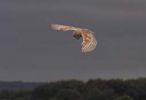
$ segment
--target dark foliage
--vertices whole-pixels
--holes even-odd
[[[26,82],[20,82],[22,81],[12,82],[0,81],[0,91],[5,90],[17,90],[24,89],[31,90],[37,87],[38,86],[42,85],[42,83]]]
[[[0,94],[0,100],[146,100],[146,78],[138,78],[140,79],[126,80],[121,80],[117,79],[113,80],[104,80],[100,79],[94,80],[90,80],[86,82],[76,80],[72,80],[60,81],[43,84],[40,86],[39,86],[33,90],[10,90],[1,91]]]

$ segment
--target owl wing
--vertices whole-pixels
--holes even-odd
[[[50,24],[49,27],[54,30],[61,31],[74,31],[73,34],[73,36],[77,39],[79,39],[81,36],[83,39],[82,45],[81,49],[83,53],[89,52],[93,51],[96,47],[97,43],[96,39],[94,35],[94,32],[91,31],[87,29],[78,28],[70,26],[57,24]]]
[[[54,30],[61,31],[73,31],[73,37],[77,39],[77,40],[81,39],[79,38],[82,37],[80,32],[77,32],[82,29],[71,26],[64,25],[56,24],[50,24],[49,27],[50,28]]]
[[[70,30],[74,31],[78,29],[77,28],[70,26],[57,24],[50,24],[49,27],[50,28],[54,30],[61,31],[70,31],[68,30],[72,31]]]
[[[83,51],[81,52],[85,52],[84,53],[93,51],[96,47],[97,45],[97,41],[94,35],[95,33],[90,30],[86,29],[83,29],[81,33],[83,38],[82,46],[81,50]]]

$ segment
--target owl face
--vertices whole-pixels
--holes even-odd
[[[78,32],[73,32],[73,37],[77,39],[78,40],[83,36]]]

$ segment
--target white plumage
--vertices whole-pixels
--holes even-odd
[[[73,35],[76,39],[80,39],[81,36],[83,39],[83,41],[81,45],[81,51],[84,53],[90,52],[94,50],[95,49],[97,45],[97,41],[94,35],[94,34],[95,33],[90,30],[82,28],[78,28],[71,26],[56,24],[50,24],[49,27],[50,28],[54,30],[61,31],[73,31]]]

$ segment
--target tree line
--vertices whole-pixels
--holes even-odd
[[[19,90],[15,91],[11,90],[12,91],[5,90],[0,92],[0,100],[146,100],[146,78],[141,78],[137,79],[128,79],[130,80],[114,79],[107,80],[101,79],[92,79],[85,82],[84,81],[76,80],[68,80],[52,82],[43,84],[39,86],[32,90]]]

